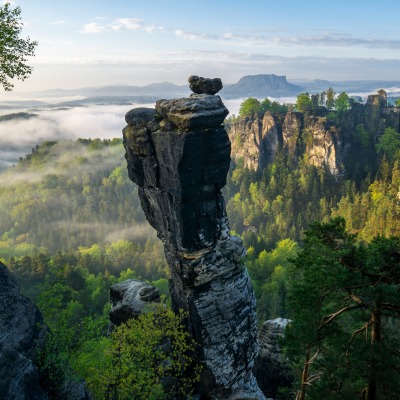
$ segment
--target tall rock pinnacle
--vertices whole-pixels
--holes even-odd
[[[123,132],[129,176],[138,185],[141,204],[148,221],[156,230],[164,245],[165,254],[170,270],[170,289],[174,310],[181,308],[188,312],[188,328],[199,345],[198,357],[203,366],[199,388],[200,393],[212,399],[265,399],[258,387],[252,371],[258,350],[257,327],[253,289],[244,263],[245,249],[240,238],[230,235],[223,197],[220,190],[225,186],[230,162],[230,141],[222,124],[228,112],[219,96],[202,92],[202,81],[209,87],[211,83],[195,76],[196,93],[187,98],[157,101],[155,109],[137,108],[128,112],[126,116],[127,125]]]

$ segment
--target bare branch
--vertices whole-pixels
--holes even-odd
[[[324,327],[337,317],[345,312],[359,308],[363,307],[364,305],[364,303],[360,304],[354,305],[353,306],[349,306],[345,307],[338,311],[328,316],[323,317],[320,325],[318,328],[318,330],[322,329]]]

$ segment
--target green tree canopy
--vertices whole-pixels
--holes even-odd
[[[300,251],[290,271],[291,287],[289,294],[289,303],[294,321],[287,335],[287,344],[292,361],[299,368],[298,375],[300,380],[298,399],[349,399],[360,398],[371,400],[397,398],[400,392],[399,381],[395,377],[400,367],[399,339],[397,332],[400,314],[400,237],[389,238],[377,237],[367,245],[357,245],[355,236],[346,232],[344,218],[337,218],[325,224],[314,223],[305,234],[304,249]]]
[[[37,41],[33,41],[29,38],[21,38],[20,36],[23,24],[20,17],[21,11],[20,7],[11,8],[10,2],[6,2],[0,9],[0,82],[5,91],[11,91],[14,85],[8,80],[16,78],[23,81],[31,74],[33,68],[26,64],[28,56],[34,56],[34,52],[37,45]]]
[[[326,91],[326,107],[330,110],[333,108],[334,104],[335,93],[332,88],[333,87],[329,87]]]
[[[362,148],[366,149],[370,146],[372,138],[370,132],[366,130],[363,124],[358,124],[356,127],[355,131],[354,140],[362,146]]]
[[[347,93],[345,92],[341,92],[334,101],[334,104],[337,112],[341,112],[345,111],[349,109],[351,104],[350,103],[350,99]]]
[[[193,391],[195,383],[199,380],[200,366],[195,366],[191,355],[195,349],[195,344],[183,327],[182,321],[185,316],[183,312],[176,315],[164,306],[160,305],[152,311],[144,313],[137,319],[132,319],[116,328],[111,337],[112,345],[111,350],[112,366],[106,375],[110,380],[109,384],[110,392],[106,398],[123,400],[134,399],[188,399]]]
[[[242,117],[251,117],[259,112],[260,108],[260,101],[255,98],[249,98],[247,99],[241,103],[239,111],[239,115]]]
[[[271,108],[271,101],[267,98],[265,98],[260,104],[259,113],[260,115],[264,115],[267,110],[268,112]]]
[[[305,113],[305,112],[309,112],[311,111],[313,107],[313,103],[311,98],[310,97],[309,93],[300,93],[297,97],[296,105],[297,111]]]
[[[400,148],[400,134],[394,129],[389,127],[385,129],[383,135],[379,139],[378,143],[376,146],[377,151],[381,154],[385,154],[389,160],[392,160],[395,154]]]

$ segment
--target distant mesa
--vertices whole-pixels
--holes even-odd
[[[223,87],[221,79],[219,78],[209,79],[211,78],[205,78],[193,75],[194,76],[190,76],[188,80],[190,88],[195,94],[205,94],[214,95],[220,91]]]
[[[259,75],[250,75],[242,77],[236,84],[233,84],[223,90],[222,96],[226,98],[253,97],[264,98],[268,96],[284,96],[295,95],[303,91],[302,87],[292,84],[287,81],[286,76],[279,76],[272,74],[263,74]]]

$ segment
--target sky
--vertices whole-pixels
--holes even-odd
[[[12,5],[22,7],[23,35],[39,41],[35,57],[28,61],[35,68],[32,76],[24,82],[16,82],[15,91],[29,91],[56,88],[72,89],[82,87],[122,84],[139,85],[167,81],[183,85],[190,75],[221,78],[225,83],[236,83],[243,75],[266,74],[286,75],[289,81],[299,79],[355,80],[400,80],[400,2],[396,0],[337,0],[333,1],[295,0],[217,0],[153,0],[149,1],[123,0],[70,0],[66,1],[42,0],[13,0]]]

